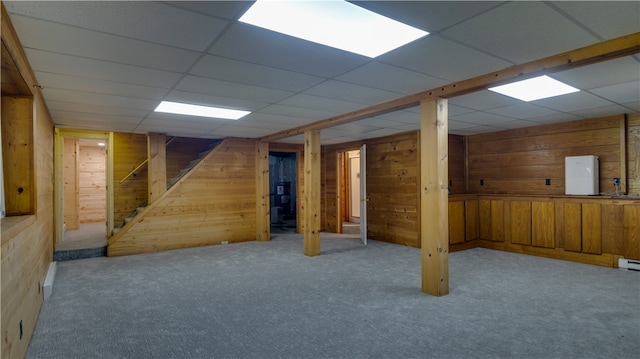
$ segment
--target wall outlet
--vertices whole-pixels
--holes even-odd
[[[620,184],[620,179],[618,178],[614,178],[613,181],[613,185],[615,186],[619,186]]]
[[[483,186],[484,184],[484,179],[481,179],[480,181],[480,185]]]
[[[221,244],[228,244],[228,241],[222,241]]]
[[[545,184],[548,186],[552,185],[551,184],[551,179],[548,178],[545,180]]]

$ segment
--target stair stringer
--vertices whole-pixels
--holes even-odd
[[[114,256],[153,252],[174,249],[216,244],[255,240],[256,216],[256,182],[255,169],[256,151],[255,140],[248,139],[228,138],[220,143],[187,173],[158,199],[149,205],[108,240],[107,255]]]

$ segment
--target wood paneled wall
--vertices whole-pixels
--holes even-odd
[[[108,256],[125,255],[206,245],[256,240],[256,148],[254,140],[228,139],[219,145],[179,182],[167,191],[164,195],[149,206],[122,230],[109,239]]]
[[[468,136],[469,192],[481,194],[516,194],[555,195],[564,194],[564,158],[568,156],[593,155],[599,156],[600,166],[600,192],[614,192],[613,177],[622,178],[624,163],[623,155],[624,143],[624,115],[562,123]],[[546,178],[551,180],[550,185],[546,185]]]
[[[630,194],[640,195],[640,113],[637,113],[628,115],[627,122],[627,137],[626,141],[627,145],[627,192]]]
[[[180,137],[169,138],[169,142],[166,147],[166,175],[167,179],[171,179],[189,164],[189,162],[195,159],[199,153],[208,149],[208,146],[215,142],[215,140]]]
[[[80,223],[106,222],[106,151],[105,147],[81,145],[78,160],[78,170],[79,210],[79,219]],[[65,204],[65,212],[67,206]]]
[[[63,188],[64,194],[64,210],[63,219],[66,226],[66,230],[75,230],[79,229],[80,222],[79,207],[78,159],[79,149],[79,143],[77,138],[65,138],[63,148],[63,176],[64,184]]]
[[[449,179],[449,188],[452,194],[463,194],[467,192],[466,181],[466,168],[465,137],[457,135],[448,135],[449,145],[448,149],[449,159],[448,173]]]
[[[26,84],[24,88],[33,91],[33,107],[29,108],[29,114],[24,114],[18,117],[19,121],[32,121],[33,138],[27,145],[31,158],[32,167],[29,176],[34,184],[32,189],[35,197],[33,204],[33,215],[8,217],[1,220],[1,278],[0,301],[2,305],[0,317],[1,338],[0,343],[0,357],[5,358],[23,358],[27,350],[43,300],[42,288],[48,267],[53,257],[53,234],[54,230],[53,197],[54,190],[53,185],[53,125],[47,108],[26,58],[3,6],[2,7],[2,41],[12,59],[6,58],[4,51],[2,62],[15,60],[15,64]],[[6,121],[3,115],[2,122]]]
[[[114,133],[113,155],[114,159],[114,221],[116,224],[120,223],[138,207],[147,201],[147,166],[142,167],[135,175],[130,177],[122,183],[119,182],[147,158],[147,147],[146,136],[143,134],[136,134]]]

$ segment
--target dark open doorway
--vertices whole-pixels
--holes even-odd
[[[297,154],[294,152],[270,152],[269,157],[270,204],[271,222],[271,232],[296,232],[297,226]]]

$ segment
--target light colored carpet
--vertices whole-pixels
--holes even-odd
[[[640,352],[640,273],[483,249],[474,249],[450,254],[450,294],[439,298],[420,293],[420,249],[372,241],[365,247],[353,236],[343,237],[322,233],[322,255],[315,257],[303,256],[301,235],[277,234],[271,242],[248,242],[113,258],[96,258],[59,263],[53,294],[43,305],[27,358],[618,358],[633,358]]]
[[[80,224],[80,228],[76,230],[66,230],[64,234],[64,239],[56,244],[56,251],[62,251],[102,247],[106,246],[107,242],[106,224],[103,222],[96,222],[94,223],[84,223]]]

